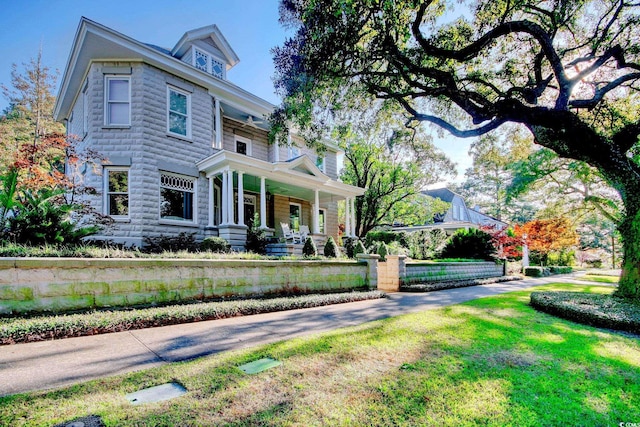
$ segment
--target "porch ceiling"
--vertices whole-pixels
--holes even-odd
[[[240,154],[223,150],[197,163],[198,169],[209,177],[215,176],[226,170],[240,171],[244,173],[243,180],[244,190],[252,192],[260,192],[260,177],[265,177],[266,191],[275,194],[306,200],[314,200],[316,190],[319,191],[320,202],[325,203],[350,198],[364,194],[365,189],[353,186],[334,180],[323,174],[307,156],[301,156],[289,161],[272,163],[250,157]]]

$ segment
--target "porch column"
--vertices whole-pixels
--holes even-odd
[[[245,225],[244,212],[244,202],[243,179],[243,172],[238,171],[237,176],[238,174],[238,225]]]
[[[221,225],[228,225],[228,206],[229,202],[228,197],[228,177],[226,169],[222,173],[221,206]]]
[[[213,177],[208,177],[208,192],[209,196],[208,207],[208,226],[213,228],[214,224],[214,202],[215,204],[214,195],[214,184]]]
[[[222,127],[221,112],[220,101],[218,97],[215,97],[214,104],[214,112],[215,116],[214,120],[215,130],[215,137],[214,146],[218,149],[222,149],[222,138],[223,132]]]
[[[267,228],[266,223],[266,186],[265,177],[261,176],[260,179],[260,228],[264,229]]]
[[[351,220],[350,211],[350,199],[346,197],[345,202],[345,234],[347,237],[351,237],[351,229],[350,218]]]
[[[227,182],[228,180],[227,189],[227,205],[228,213],[227,211],[228,220],[228,224],[235,225],[234,205],[233,200],[233,170],[228,169],[227,172]]]
[[[314,234],[318,234],[320,233],[319,226],[319,190],[316,189],[315,192],[314,203],[312,206],[313,211],[312,218],[312,233]]]
[[[351,218],[350,222],[351,226],[351,236],[356,236],[356,232],[355,228],[356,224],[355,217],[355,207],[354,203],[356,199],[352,198],[350,200],[351,204],[350,209]]]

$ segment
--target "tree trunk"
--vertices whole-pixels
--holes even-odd
[[[622,272],[618,287],[615,294],[622,297],[640,300],[640,197],[640,193],[637,192],[628,196],[628,199],[635,199],[625,201],[626,214],[619,228],[622,239],[623,247],[623,253]]]

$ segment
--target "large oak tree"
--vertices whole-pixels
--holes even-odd
[[[410,123],[431,123],[458,137],[480,136],[509,122],[523,125],[532,133],[537,143],[554,151],[560,156],[582,161],[598,169],[606,181],[619,192],[625,210],[618,227],[623,238],[624,250],[623,272],[617,293],[626,297],[640,299],[640,122],[638,113],[640,76],[640,4],[633,0],[566,0],[544,1],[512,0],[480,0],[465,19],[452,20],[445,8],[465,7],[456,2],[404,0],[281,0],[281,21],[296,31],[295,35],[274,51],[277,69],[276,85],[286,98],[276,119],[290,119],[300,126],[313,120],[315,112],[331,107],[340,109],[339,99],[348,99],[349,94],[366,92],[378,98],[392,101],[404,108]]]

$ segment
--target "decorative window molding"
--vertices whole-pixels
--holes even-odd
[[[191,94],[187,92],[171,86],[167,86],[167,132],[172,135],[190,139],[191,137]]]
[[[235,134],[235,151],[240,154],[243,154],[248,156],[252,156],[252,140]]]
[[[196,178],[187,176],[164,172],[160,172],[160,219],[164,221],[185,223],[196,223]]]
[[[193,66],[198,69],[221,79],[226,79],[226,71],[225,62],[219,58],[211,54],[210,53],[194,47],[193,50]]]
[[[130,126],[131,122],[131,79],[127,76],[122,76],[106,75],[105,80],[105,126]]]
[[[129,192],[129,167],[105,167],[103,175],[104,179],[104,209],[103,213],[110,216],[116,220],[123,220],[129,218],[129,201],[130,197]]]

